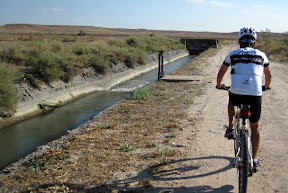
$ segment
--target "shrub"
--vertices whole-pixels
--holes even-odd
[[[110,38],[107,42],[109,46],[114,46],[120,48],[125,47],[126,42],[125,41],[124,39],[120,38]]]
[[[109,72],[110,70],[109,60],[106,59],[106,58],[94,56],[89,57],[88,66],[94,67],[92,68],[97,72],[101,74],[105,74]]]
[[[93,45],[93,43],[87,42],[68,44],[65,48],[61,42],[51,43],[37,41],[33,41],[29,43],[20,44],[18,43],[12,44],[7,47],[0,50],[0,62],[2,61],[9,64],[24,66],[20,68],[23,72],[24,76],[28,77],[32,85],[35,86],[33,77],[44,81],[48,83],[55,80],[60,79],[66,82],[70,81],[74,75],[76,75],[80,68],[92,66],[96,72],[105,74],[110,71],[111,64],[124,63],[130,68],[135,68],[136,66],[145,64],[148,53],[153,53],[157,52],[161,49],[167,50],[172,49],[179,49],[178,46],[183,44],[177,44],[172,40],[167,38],[154,36],[133,36],[126,38],[112,38],[104,42]]]
[[[131,99],[134,100],[146,100],[152,96],[150,92],[145,88],[140,88],[135,90],[134,90],[131,95]]]
[[[63,48],[62,44],[58,43],[53,43],[52,45],[51,43],[51,47],[50,50],[54,53],[55,53],[59,52],[63,50]]]
[[[76,38],[74,37],[67,37],[63,39],[63,42],[76,42]]]
[[[135,68],[137,63],[141,65],[145,64],[146,60],[146,55],[147,55],[145,51],[138,49],[132,49],[128,52],[130,53],[126,55],[124,62],[125,63],[127,67],[131,68]]]
[[[143,42],[141,42],[141,39],[137,37],[131,37],[127,39],[126,42],[129,46],[137,48],[140,47]]]
[[[124,61],[125,65],[129,68],[130,68],[134,69],[135,67],[137,62],[137,58],[134,56],[132,55],[134,54],[129,54],[131,55],[127,55]]]
[[[85,36],[87,34],[81,30],[80,30],[78,34],[76,35],[79,36]]]
[[[37,78],[42,80],[47,83],[49,83],[55,80],[59,79],[64,76],[64,72],[62,71],[61,66],[63,63],[63,59],[58,54],[54,53],[46,54],[48,53],[42,53],[37,57],[30,57],[27,65],[31,68],[31,73]]]
[[[25,55],[19,46],[20,45],[14,44],[10,44],[6,49],[2,49],[0,52],[0,58],[2,62],[8,63],[12,63],[16,65],[23,65],[25,62]]]
[[[89,54],[89,50],[90,52],[88,44],[82,43],[78,43],[80,44],[74,44],[71,49],[72,49],[72,53],[78,56],[85,55],[85,54]]]
[[[285,36],[285,40],[284,41],[288,47],[288,32],[287,32],[283,34]]]
[[[0,84],[0,115],[1,117],[12,116],[14,111],[16,107],[16,90],[14,86],[15,72],[13,69],[6,64],[4,63],[0,63],[0,75],[1,79]]]
[[[260,40],[256,42],[256,48],[261,50],[265,52],[271,61],[272,60],[278,62],[282,62],[287,61],[288,57],[288,45],[284,42],[286,41],[275,40],[271,40],[267,43],[268,42],[260,38]]]

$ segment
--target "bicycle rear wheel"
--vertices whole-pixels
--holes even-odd
[[[245,131],[241,131],[241,155],[240,153],[241,162],[238,167],[239,181],[239,193],[246,193],[247,191],[248,182],[249,166],[249,159],[248,142],[248,135]]]

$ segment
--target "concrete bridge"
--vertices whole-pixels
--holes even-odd
[[[179,41],[185,45],[187,50],[189,51],[190,55],[197,55],[206,50],[212,47],[213,48],[217,48],[218,46],[218,40],[212,39],[189,39],[183,38]]]

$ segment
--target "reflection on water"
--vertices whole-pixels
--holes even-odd
[[[109,91],[105,91],[97,92],[58,108],[44,115],[40,115],[33,118],[8,127],[0,130],[0,170],[30,153],[36,150],[37,146],[43,145],[53,140],[58,138],[67,132],[67,130],[73,130],[81,124],[87,121],[105,109],[124,98],[129,96],[129,92],[137,88],[139,88],[157,80],[158,76],[158,70],[156,69],[117,86]],[[166,74],[171,72],[190,61],[193,57],[188,56],[166,65],[165,66],[164,70]]]

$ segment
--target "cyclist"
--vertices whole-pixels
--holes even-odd
[[[270,89],[271,75],[268,58],[263,52],[257,49],[254,49],[255,43],[257,36],[255,29],[243,27],[238,34],[238,42],[241,47],[229,53],[226,57],[217,75],[217,83],[216,88],[221,89],[226,86],[220,84],[227,70],[231,65],[230,75],[231,73],[231,87],[229,93],[228,111],[229,123],[226,130],[225,136],[229,139],[236,138],[233,135],[233,124],[236,113],[236,106],[240,104],[249,104],[251,113],[250,121],[251,133],[252,155],[254,164],[253,171],[256,172],[260,163],[257,159],[259,146],[260,146],[260,140],[259,121],[261,113],[262,90]],[[265,78],[265,85],[262,87],[262,78],[264,72]]]

